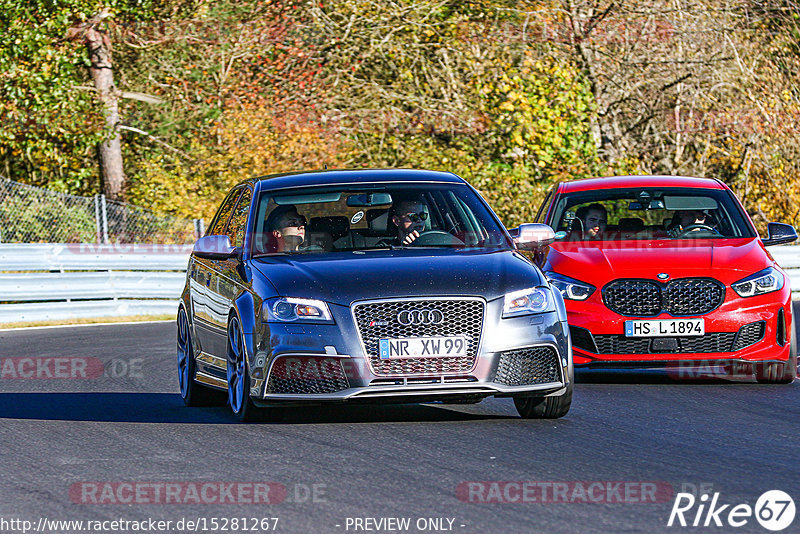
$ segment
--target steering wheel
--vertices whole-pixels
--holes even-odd
[[[325,248],[319,245],[315,244],[308,244],[310,245],[298,247],[298,251],[301,252],[324,252]]]
[[[679,237],[681,237],[694,230],[706,230],[715,233],[716,235],[723,236],[720,232],[714,228],[708,225],[704,224],[693,224],[686,227],[680,232]]]
[[[411,246],[417,245],[422,246],[441,246],[464,245],[464,242],[458,238],[447,232],[439,230],[430,230],[421,233],[415,240],[410,243]]]

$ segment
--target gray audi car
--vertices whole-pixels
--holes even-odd
[[[572,351],[563,298],[520,250],[540,251],[554,240],[553,230],[544,225],[523,224],[510,235],[480,195],[466,181],[451,173],[411,170],[348,170],[282,174],[244,181],[231,190],[191,254],[178,314],[178,359],[180,394],[187,406],[205,405],[227,401],[238,420],[267,420],[280,416],[282,407],[311,404],[369,402],[418,403],[423,402],[470,403],[491,396],[512,398],[522,418],[558,418],[569,412],[573,386]]]

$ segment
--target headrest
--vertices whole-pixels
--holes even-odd
[[[618,223],[619,231],[638,231],[643,230],[645,226],[643,220],[639,218],[620,218]]]
[[[366,211],[366,217],[368,224],[370,230],[385,231],[388,229],[389,218],[388,217],[389,209],[370,209]]]
[[[334,240],[338,239],[346,235],[349,230],[349,219],[345,216],[326,216],[322,217],[311,217],[307,230],[310,233],[320,233],[322,232],[330,234]]]

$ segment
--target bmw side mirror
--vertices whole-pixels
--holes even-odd
[[[237,256],[237,249],[232,246],[228,235],[211,235],[203,237],[196,242],[193,248],[193,254],[198,257],[209,259],[220,259],[218,260],[228,259]]]
[[[527,223],[521,225],[517,228],[510,231],[513,239],[518,248],[522,250],[536,250],[550,245],[555,239],[555,232],[551,227],[545,224],[535,223],[536,224]]]
[[[768,238],[763,240],[764,245],[767,246],[782,244],[794,242],[799,237],[795,229],[792,225],[781,223],[770,222],[768,225]]]

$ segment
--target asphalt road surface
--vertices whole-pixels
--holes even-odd
[[[237,424],[223,407],[185,408],[177,392],[174,325],[169,323],[0,331],[0,532],[21,532],[24,526],[46,532],[77,532],[76,528],[46,523],[55,520],[84,521],[83,528],[90,532],[432,532],[588,532],[731,531],[727,513],[737,504],[753,506],[767,490],[783,490],[800,505],[800,468],[796,457],[800,430],[800,380],[789,386],[757,385],[753,381],[673,380],[668,376],[647,374],[579,375],[571,412],[561,420],[535,421],[519,419],[510,399],[490,399],[474,405],[347,406],[292,410],[281,424]],[[698,500],[683,513],[690,526],[702,504],[699,527],[666,527],[678,492],[694,493]],[[702,528],[710,504],[700,496],[716,494],[722,527]],[[737,532],[767,532],[752,515]],[[800,517],[785,532],[800,530]],[[785,507],[768,499],[769,510]],[[20,358],[35,358],[36,369]],[[150,523],[114,523],[114,519]]]

